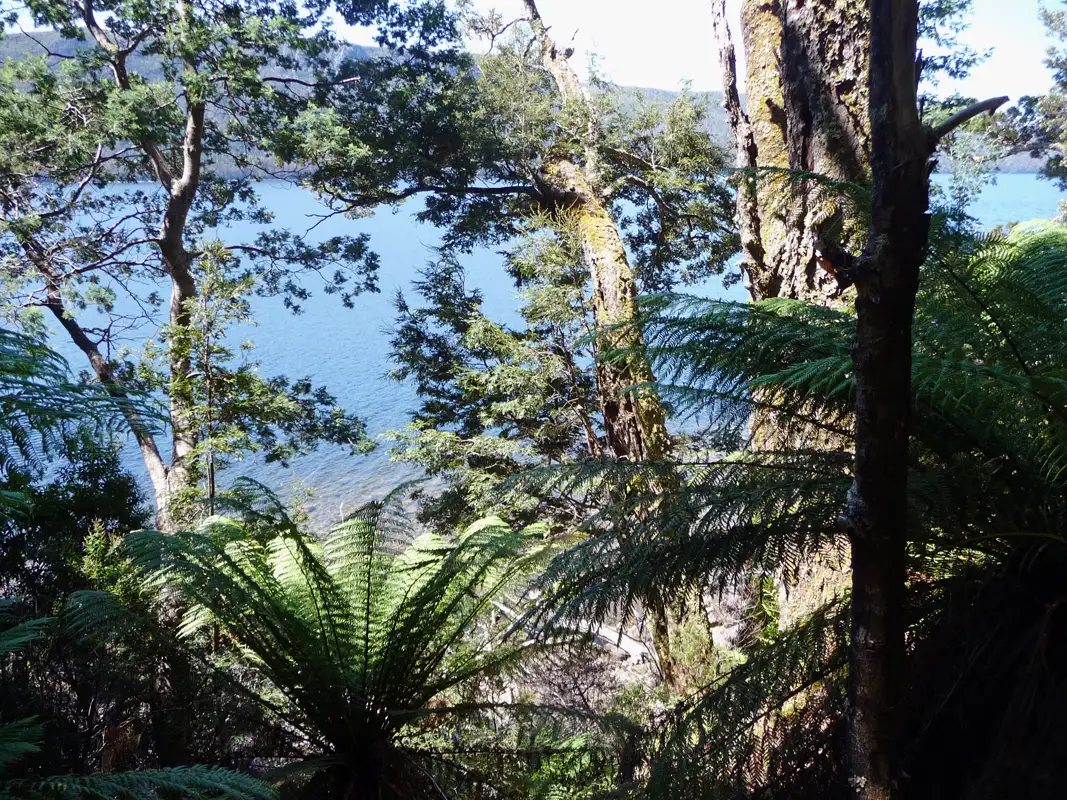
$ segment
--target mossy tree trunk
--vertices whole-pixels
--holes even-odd
[[[573,214],[585,261],[591,273],[593,314],[599,335],[597,353],[626,349],[628,356],[596,361],[597,390],[604,418],[608,447],[615,458],[633,461],[663,461],[671,451],[665,412],[658,395],[648,389],[633,391],[633,387],[648,384],[655,378],[648,360],[642,355],[643,337],[637,326],[637,282],[616,223],[608,211],[605,188],[600,185],[596,144],[597,117],[568,59],[571,52],[558,50],[539,14],[535,0],[524,0],[528,21],[539,43],[542,64],[552,76],[562,101],[587,115],[585,142],[579,143],[580,157],[559,155],[549,160],[540,177],[540,193],[555,206]],[[670,647],[666,603],[646,597],[656,651],[667,683],[677,686],[676,669]]]
[[[724,105],[736,139],[738,159],[737,214],[743,249],[741,265],[752,301],[783,297],[834,306],[848,301],[836,274],[848,268],[846,250],[862,250],[866,235],[865,210],[855,206],[837,184],[868,185],[871,140],[868,106],[869,13],[866,0],[827,0],[803,2],[792,0],[741,0],[741,38],[746,61],[745,99],[739,93],[734,40],[727,22],[726,0],[712,0],[712,18],[724,87]],[[835,549],[811,557],[783,591],[781,623],[787,626],[805,617],[847,586],[848,574],[840,552]],[[753,448],[767,450],[806,448],[842,449],[852,445],[815,427],[792,424],[786,432],[773,413],[756,410],[749,421]]]
[[[741,32],[746,61],[746,101],[743,107],[738,89],[733,45],[726,21],[725,0],[713,0],[713,18],[724,82],[726,108],[737,142],[740,168],[739,219],[744,251],[742,264],[751,298],[787,297],[828,304],[840,298],[832,253],[841,247],[859,249],[867,233],[860,216],[833,183],[866,184],[869,180],[870,129],[867,112],[868,94],[869,14],[864,0],[824,0],[815,3],[790,0],[742,0]]]

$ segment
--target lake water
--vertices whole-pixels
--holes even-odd
[[[345,309],[336,297],[318,294],[304,304],[304,313],[294,316],[277,300],[257,299],[253,305],[259,326],[240,333],[241,339],[253,339],[263,375],[308,376],[317,385],[326,385],[344,407],[367,420],[369,432],[381,441],[385,431],[405,426],[418,402],[412,388],[388,379],[390,329],[396,316],[391,302],[397,289],[409,293],[411,285],[439,242],[438,232],[412,218],[418,207],[414,202],[395,212],[386,210],[363,220],[330,219],[317,227],[314,235],[321,238],[364,231],[372,234],[372,244],[381,257],[380,293],[357,296],[354,309]],[[252,457],[230,469],[230,476],[247,475],[270,485],[286,498],[295,487],[313,488],[314,496],[303,502],[318,524],[328,524],[366,500],[382,496],[399,483],[417,475],[411,467],[389,462],[389,443],[384,440],[371,456],[351,456],[340,447],[323,447],[283,468]],[[970,211],[986,228],[1055,215],[1061,196],[1055,186],[1032,175],[1003,175],[978,198]],[[515,288],[501,266],[501,257],[485,249],[464,258],[469,285],[478,287],[484,294],[484,312],[502,322],[517,321]],[[297,188],[266,184],[261,191],[267,205],[275,211],[277,224],[298,232],[308,229],[322,210],[311,195]],[[148,478],[132,441],[123,449],[124,464],[148,487]],[[717,283],[693,288],[702,295],[744,299],[746,293],[737,285],[726,291]],[[84,359],[59,333],[51,339],[77,370],[84,368]],[[231,243],[248,240],[254,232],[250,226],[234,226],[220,237]]]

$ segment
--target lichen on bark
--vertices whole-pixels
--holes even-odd
[[[870,131],[867,116],[868,11],[860,0],[770,0],[744,0],[741,12],[741,32],[746,58],[746,115],[752,141],[742,141],[742,132],[737,129],[739,148],[748,148],[742,166],[755,173],[756,201],[753,209],[740,212],[759,215],[746,226],[759,232],[762,261],[746,258],[745,268],[752,298],[787,297],[831,304],[840,297],[832,266],[821,256],[820,240],[828,236],[844,249],[858,249],[866,234],[863,209],[852,203],[850,195],[869,182]]]

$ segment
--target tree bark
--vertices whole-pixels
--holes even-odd
[[[596,326],[601,334],[600,350],[627,347],[634,353],[629,358],[597,362],[597,384],[605,419],[609,446],[616,457],[634,460],[662,460],[671,448],[662,405],[655,393],[627,391],[633,386],[650,382],[654,378],[648,361],[640,355],[643,337],[633,324],[637,321],[637,283],[618,230],[606,207],[598,181],[595,146],[595,118],[591,111],[583,165],[565,158],[551,159],[541,176],[541,190],[555,204],[572,212],[577,225],[584,259],[590,270],[593,286],[593,309]],[[542,63],[553,77],[564,103],[586,104],[587,99],[575,73],[567,61],[567,56],[558,52],[538,12],[534,0],[524,0],[529,20],[540,45]]]
[[[856,389],[854,482],[841,520],[852,542],[852,605],[846,741],[846,761],[850,795],[857,800],[883,800],[897,794],[900,785],[898,710],[904,687],[907,490],[912,358],[912,324],[921,267],[926,257],[929,234],[929,177],[938,140],[979,113],[993,112],[1008,98],[996,98],[978,103],[935,129],[927,129],[919,119],[916,60],[919,0],[870,0],[870,104],[873,199],[867,250],[855,262],[854,278],[856,290],[857,336],[853,359]]]
[[[187,88],[185,92],[185,126],[181,152],[181,175],[173,174],[170,166],[155,142],[143,141],[138,143],[168,198],[156,244],[172,287],[168,321],[172,328],[189,325],[190,302],[198,296],[192,258],[184,243],[188,217],[200,185],[206,103]],[[156,526],[161,531],[176,531],[182,522],[173,507],[174,496],[191,488],[194,478],[188,459],[197,443],[195,426],[191,423],[189,403],[182,389],[191,371],[190,355],[171,349],[169,356],[170,388],[170,412],[172,457],[169,465],[164,461],[154,438],[140,425],[132,424],[153,488],[157,507]],[[89,361],[98,379],[120,391],[121,387],[115,377],[111,366],[64,305],[57,285],[49,295],[48,307]],[[109,56],[115,82],[122,90],[131,88],[126,62],[130,51],[119,48],[97,21],[92,0],[81,0],[81,16],[87,30],[96,42]],[[184,21],[191,12],[187,3],[179,0],[176,7],[179,17]],[[183,68],[187,74],[195,74],[197,67],[193,61],[184,59]],[[48,276],[47,266],[37,265],[43,275]]]
[[[925,257],[929,231],[929,174],[932,169],[930,140],[918,116],[915,65],[919,0],[871,0],[870,115],[872,126],[871,166],[874,188],[871,227],[867,249],[857,265],[856,284],[857,337],[853,358],[856,385],[854,482],[842,520],[852,543],[852,608],[846,751],[849,792],[856,799],[879,800],[895,795],[899,786],[898,717],[905,646],[904,604],[909,422],[911,399],[912,322],[920,268]]]
[[[650,364],[642,354],[644,342],[637,323],[637,282],[618,229],[607,208],[597,169],[596,134],[597,119],[579,80],[568,62],[568,54],[558,51],[538,11],[535,0],[524,0],[528,21],[538,42],[543,67],[551,74],[564,103],[583,106],[589,111],[582,163],[561,156],[548,161],[539,180],[539,188],[551,205],[570,211],[576,222],[584,259],[590,271],[593,288],[592,299],[594,318],[598,331],[597,353],[626,349],[628,356],[606,360],[597,358],[596,370],[597,390],[605,422],[607,443],[615,458],[633,461],[663,461],[671,448],[663,406],[658,396],[650,389],[633,390],[634,386],[649,385],[654,379]],[[670,647],[667,614],[661,603],[649,603],[656,648],[665,680],[674,687],[678,683]]]
[[[751,298],[789,297],[827,304],[838,301],[841,293],[821,242],[829,237],[837,245],[858,250],[866,234],[853,207],[825,180],[866,184],[870,139],[867,109],[868,14],[864,0],[827,0],[803,3],[791,0],[743,0],[741,11],[742,38],[745,51],[747,109],[742,108],[738,92],[734,48],[726,21],[725,0],[712,0],[714,30],[719,46],[727,112],[737,141],[740,168],[739,223],[743,246],[743,268]]]

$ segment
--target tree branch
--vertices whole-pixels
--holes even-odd
[[[395,192],[387,192],[370,196],[354,196],[334,195],[334,199],[347,205],[349,209],[373,207],[382,203],[396,203],[417,195],[431,193],[455,196],[501,196],[521,194],[538,195],[538,189],[528,185],[510,185],[486,187],[469,186],[461,187],[446,187],[420,184]]]
[[[1010,100],[1006,95],[985,100],[974,104],[958,112],[943,123],[930,129],[928,133],[931,152],[941,140],[967,122],[983,113],[991,113]]]
[[[64,214],[73,208],[89,183],[95,178],[98,169],[102,163],[103,143],[99,143],[92,163],[67,203],[62,207],[48,212],[44,212],[40,215],[42,219],[50,218]]]
[[[82,6],[82,19],[87,29],[99,46],[111,54],[115,54],[119,52],[118,46],[110,40],[103,28],[98,23],[95,16],[92,0],[86,0]]]
[[[736,140],[737,164],[743,170],[756,170],[758,162],[759,153],[748,115],[742,105],[738,89],[736,54],[727,17],[725,0],[716,0],[712,5],[712,19],[714,36],[718,43],[719,59],[723,82],[724,106]],[[737,185],[737,214],[743,249],[742,271],[747,273],[750,282],[749,291],[753,292],[765,271],[766,254],[762,241],[762,224],[757,196],[755,180],[742,175]]]
[[[97,44],[112,56],[111,65],[116,84],[122,89],[130,90],[130,83],[126,65],[127,57],[140,43],[147,31],[142,31],[130,47],[121,48],[109,39],[106,33],[96,20],[92,0],[84,0],[82,7],[82,19]],[[137,143],[145,153],[152,165],[158,179],[167,192],[172,191],[173,177],[164,157],[154,142],[142,141]]]
[[[297,85],[308,88],[324,88],[344,85],[361,81],[361,76],[353,76],[332,81],[319,81],[321,82],[308,81],[297,78],[264,76],[261,80],[264,82],[284,84],[285,85]],[[229,80],[231,76],[219,76],[223,80]],[[218,78],[212,80],[218,80]]]

